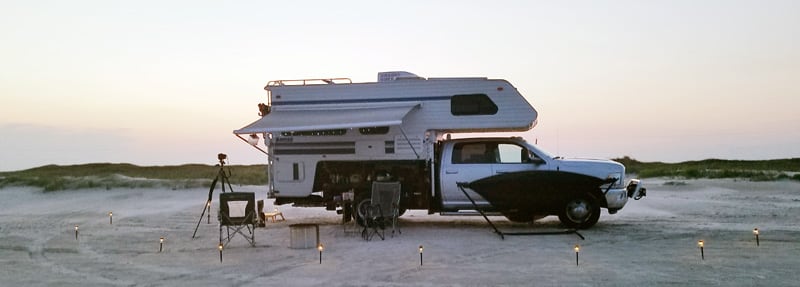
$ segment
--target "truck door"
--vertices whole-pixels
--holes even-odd
[[[456,182],[469,182],[490,176],[493,174],[492,166],[495,160],[491,147],[497,144],[483,141],[481,142],[458,142],[453,144],[453,148],[449,150],[444,150],[450,154],[443,155],[442,166],[440,173],[442,203],[443,209],[475,209],[470,201],[457,186]],[[466,189],[470,197],[480,206],[489,206],[488,202],[470,189]]]

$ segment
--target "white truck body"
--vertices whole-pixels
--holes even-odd
[[[263,117],[233,133],[257,147],[258,140],[263,139],[268,157],[269,188],[268,196],[276,199],[277,204],[288,203],[336,208],[345,192],[354,192],[357,201],[368,195],[370,182],[385,174],[403,183],[403,209],[428,209],[431,213],[475,209],[455,183],[475,180],[499,173],[523,170],[563,170],[602,178],[614,177],[618,180],[606,188],[601,205],[613,212],[623,207],[629,195],[624,184],[624,166],[610,161],[566,160],[549,156],[543,151],[519,138],[501,138],[450,140],[444,138],[447,133],[526,131],[536,126],[537,112],[511,84],[504,80],[481,78],[422,78],[406,72],[379,73],[379,81],[370,83],[352,83],[347,79],[272,81],[265,88],[269,94],[267,103],[260,105]],[[468,148],[470,143],[498,143],[503,148],[517,153],[517,163],[453,163],[453,145],[460,143]],[[491,209],[491,205],[475,193],[471,193],[480,208]],[[520,161],[519,152],[524,152],[537,159],[535,163]],[[500,149],[499,154],[510,152]]]

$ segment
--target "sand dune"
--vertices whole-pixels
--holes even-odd
[[[209,224],[203,219],[196,239],[191,238],[208,190],[131,189],[83,190],[44,193],[32,188],[7,188],[0,191],[3,196],[0,225],[0,286],[156,286],[165,285],[188,286],[440,286],[553,286],[681,286],[685,285],[796,286],[800,276],[796,271],[800,250],[800,182],[746,182],[730,180],[692,180],[683,185],[665,185],[665,180],[647,180],[649,193],[646,199],[632,202],[616,215],[603,214],[595,228],[581,232],[587,239],[581,240],[575,235],[508,237],[503,241],[478,217],[445,217],[414,210],[401,217],[402,235],[366,242],[356,235],[345,233],[336,214],[319,208],[279,207],[288,219],[256,230],[257,247],[251,247],[241,238],[235,239],[224,252],[224,261],[220,263],[217,249],[218,231],[215,218]],[[289,224],[319,223],[321,241],[326,245],[321,265],[315,249],[289,249]],[[559,230],[558,219],[549,217],[530,225],[511,223],[500,217],[494,217],[502,230]],[[253,191],[263,198],[263,187],[236,187],[236,191]],[[705,260],[701,260],[696,242],[701,239],[705,241]],[[575,266],[574,244],[581,244],[580,265]],[[418,245],[425,245],[424,266],[419,265]],[[752,230],[760,228],[760,246],[756,246]],[[160,236],[166,237],[163,253],[158,252]],[[74,225],[79,225],[79,241],[74,238]],[[108,211],[114,211],[113,225],[109,224]],[[273,209],[268,200],[266,210]]]

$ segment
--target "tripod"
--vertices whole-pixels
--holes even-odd
[[[209,225],[210,223],[211,205],[213,196],[213,192],[216,186],[217,182],[221,182],[222,192],[226,192],[225,188],[226,182],[229,189],[233,193],[233,189],[228,178],[230,171],[230,169],[227,174],[224,170],[225,162],[227,155],[220,153],[218,155],[219,165],[219,169],[217,175],[213,180],[210,187],[208,197],[193,234],[192,238],[195,238],[198,229],[204,215],[208,212],[207,219]]]

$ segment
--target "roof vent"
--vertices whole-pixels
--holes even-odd
[[[412,73],[404,71],[390,71],[388,72],[379,72],[378,75],[378,82],[384,82],[395,81],[401,79],[425,79],[413,73]]]

